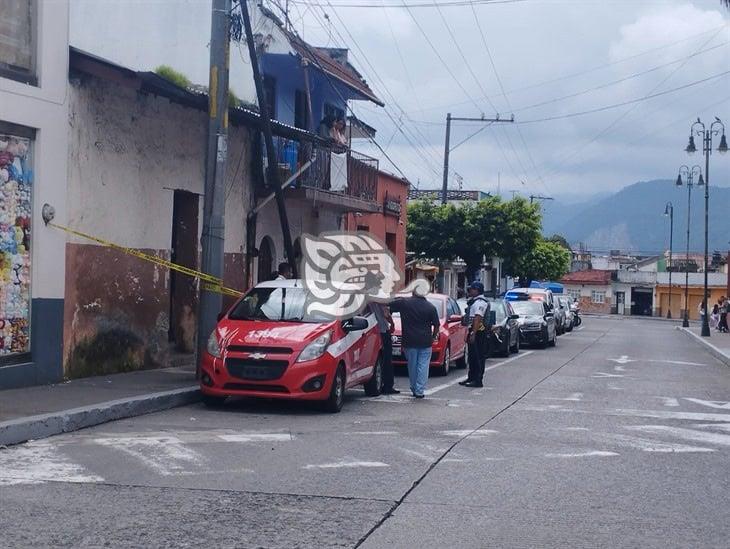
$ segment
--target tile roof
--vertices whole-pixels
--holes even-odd
[[[607,270],[591,270],[579,271],[566,274],[561,280],[562,283],[567,284],[582,284],[605,285],[610,284],[613,271]]]

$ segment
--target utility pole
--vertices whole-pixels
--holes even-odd
[[[530,204],[533,204],[534,200],[539,200],[543,201],[550,200],[554,200],[554,198],[540,195],[531,195],[529,196],[530,202]]]
[[[202,272],[223,279],[224,256],[225,198],[225,182],[228,140],[228,107],[231,0],[213,0],[210,48],[209,99],[208,111],[209,115],[205,172],[203,223],[201,242],[202,250]],[[222,294],[208,290],[206,284],[200,283],[200,298],[197,347],[198,352],[196,364],[199,372],[199,362],[210,335],[216,325],[219,314],[222,308]]]
[[[283,239],[287,260],[292,270],[293,277],[297,278],[298,267],[296,264],[285,202],[284,191],[281,187],[278,169],[277,158],[273,142],[273,137],[269,110],[263,86],[263,80],[260,72],[248,8],[246,2],[241,2],[240,7],[242,14],[243,21],[256,90],[266,150],[267,166],[267,185],[274,191],[283,235]]]
[[[448,181],[449,159],[449,155],[451,151],[450,144],[451,125],[452,121],[463,121],[491,123],[514,123],[514,115],[509,119],[503,119],[498,115],[494,118],[486,118],[482,116],[481,118],[457,117],[452,117],[451,113],[447,113],[446,122],[443,177],[441,203],[446,205],[447,201]],[[459,145],[464,142],[463,140]]]

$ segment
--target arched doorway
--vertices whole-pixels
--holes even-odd
[[[274,270],[274,249],[273,242],[270,237],[267,236],[262,239],[258,252],[258,261],[257,282],[261,282],[269,280]]]

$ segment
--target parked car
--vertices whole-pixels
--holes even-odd
[[[539,300],[525,300],[512,301],[511,305],[515,313],[519,315],[518,321],[519,325],[521,342],[523,344],[538,345],[543,347],[556,345],[557,336],[554,315],[546,302]]]
[[[572,298],[569,296],[559,296],[558,299],[561,307],[564,311],[566,317],[564,326],[566,332],[572,332],[574,327],[575,317],[575,313],[572,306],[573,302]]]
[[[551,310],[555,309],[557,306],[557,299],[554,293],[550,289],[536,288],[515,288],[505,293],[505,299],[508,301],[514,301],[518,300],[529,299],[545,301]]]
[[[491,309],[494,313],[494,324],[497,329],[492,335],[492,347],[495,356],[507,357],[512,353],[518,353],[520,349],[520,340],[519,317],[512,308],[510,302],[502,299],[490,299],[490,305]]]
[[[561,299],[559,295],[553,294],[555,305],[553,312],[555,317],[556,327],[556,331],[558,335],[564,334],[567,330],[566,323],[567,325],[567,309],[562,305]]]
[[[433,342],[430,368],[435,370],[439,375],[447,375],[453,362],[457,367],[465,368],[468,360],[466,340],[468,328],[462,324],[463,313],[455,300],[444,294],[430,293],[426,298],[436,307],[440,321],[439,338]],[[392,338],[393,347],[392,358],[394,365],[406,365],[406,360],[402,350],[402,333],[399,313],[393,313],[395,328]]]
[[[201,391],[205,405],[221,405],[228,396],[239,396],[320,401],[326,411],[339,412],[343,405],[345,389],[363,384],[367,395],[378,396],[381,382],[381,341],[374,315],[368,311],[362,316],[335,321],[313,314],[306,313],[304,308],[307,292],[300,280],[275,280],[259,284],[244,295],[219,321],[208,341],[201,363]]]

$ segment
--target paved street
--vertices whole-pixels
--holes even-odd
[[[430,379],[429,398],[418,402],[407,396],[368,398],[354,390],[340,415],[323,415],[304,405],[241,401],[215,411],[192,405],[0,450],[0,545],[11,547],[358,547],[368,548],[453,547],[726,547],[729,538],[730,475],[730,369],[667,323],[641,319],[586,318],[581,329],[560,338],[556,349],[523,351],[509,359],[489,359],[484,390],[458,387],[461,371]]]

